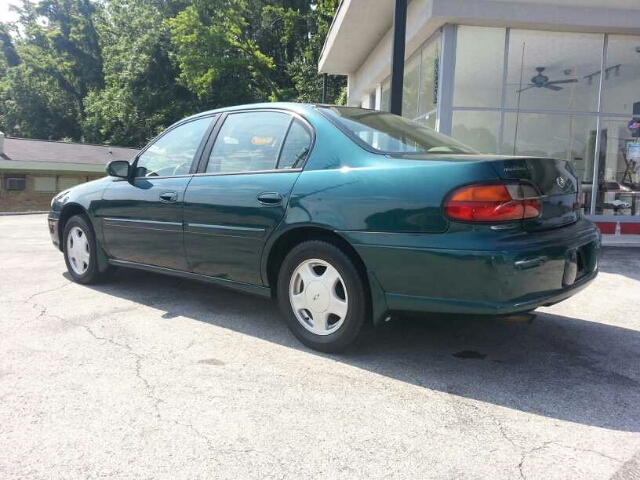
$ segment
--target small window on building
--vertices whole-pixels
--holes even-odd
[[[56,177],[36,176],[34,179],[34,191],[38,193],[56,193]]]
[[[63,191],[73,187],[79,184],[84,182],[84,178],[72,177],[61,176],[58,180],[58,191]]]
[[[26,190],[26,176],[5,176],[4,186],[6,190]]]

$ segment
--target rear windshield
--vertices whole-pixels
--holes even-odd
[[[382,153],[403,153],[440,154],[444,153],[459,154],[477,154],[478,152],[469,147],[431,129],[399,116],[388,113],[352,107],[320,107],[321,111],[325,114],[358,143]]]

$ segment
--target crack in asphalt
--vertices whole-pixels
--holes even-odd
[[[510,443],[514,447],[520,450],[522,450],[524,447],[511,438],[506,433],[505,427],[500,419],[496,416],[489,412],[482,409],[478,406],[472,403],[465,401],[460,398],[459,403],[453,403],[455,409],[457,404],[460,403],[465,406],[472,408],[475,412],[493,421],[498,428],[502,437]],[[457,395],[449,388],[447,388],[446,395],[452,396]]]
[[[586,452],[595,454],[599,456],[613,461],[624,465],[624,460],[607,455],[601,452],[595,450],[576,447],[568,445],[553,440],[544,442],[540,445],[529,450],[523,453],[518,467],[520,474],[521,478],[526,480],[523,469],[524,463],[527,457],[531,454],[535,452],[545,448],[550,445],[552,445],[571,450],[578,452]]]
[[[69,282],[56,288],[35,293],[23,301],[24,304],[41,309],[38,315],[31,322],[46,316],[57,319],[62,322],[74,325],[85,330],[90,336],[99,341],[105,343],[109,343],[118,347],[125,349],[128,354],[134,357],[135,361],[134,368],[135,376],[143,383],[146,396],[152,401],[155,412],[155,417],[162,420],[159,407],[163,400],[155,394],[155,389],[145,377],[141,374],[143,356],[134,351],[130,345],[126,343],[117,342],[111,338],[101,336],[94,332],[88,325],[80,323],[52,314],[48,313],[48,307],[31,301],[32,299],[39,295],[59,290],[73,283]],[[122,310],[130,310],[140,308],[138,305],[130,308],[122,309],[116,312],[108,312],[100,317],[111,315],[115,313],[121,313]]]
[[[41,291],[34,293],[28,297],[24,300],[23,301],[24,303],[28,303],[34,298],[37,296],[47,293],[54,292],[73,284],[73,282],[69,281],[64,284],[58,287]]]
[[[518,465],[518,468],[520,476],[523,480],[527,480],[523,470],[524,463],[527,457],[534,452],[538,451],[546,447],[554,441],[547,441],[540,445],[522,453],[521,459]]]
[[[639,450],[632,458],[622,464],[620,468],[611,476],[611,480],[636,480],[640,479],[640,452]]]
[[[143,383],[146,396],[152,401],[155,412],[155,417],[162,420],[159,406],[163,401],[163,399],[157,396],[155,387],[151,385],[147,378],[144,377],[141,372],[144,357],[133,350],[133,349],[129,344],[118,342],[108,337],[103,337],[97,334],[88,326],[84,324],[80,324],[66,320],[71,323],[86,330],[92,337],[99,341],[105,342],[119,347],[125,349],[128,354],[134,357],[135,361],[134,368],[135,376]]]
[[[517,465],[521,479],[527,480],[524,471],[524,465],[527,458],[530,454],[545,448],[550,445],[553,445],[578,452],[588,452],[618,463],[623,465],[622,469],[626,464],[624,460],[606,454],[595,450],[572,446],[553,440],[546,441],[535,447],[525,451],[525,447],[513,439],[507,434],[505,426],[499,418],[490,412],[483,410],[478,406],[465,401],[459,401],[455,405],[461,404],[472,409],[480,415],[490,419],[494,422],[500,432],[501,436],[513,446],[521,452],[521,456],[520,461]],[[636,456],[637,460],[632,459],[628,462],[631,466],[631,468],[640,467],[640,451]],[[622,476],[621,479],[640,479],[640,468],[638,468],[638,472],[631,470],[636,476],[629,476],[631,477]],[[450,396],[456,395],[448,389],[447,394]]]
[[[160,405],[164,400],[156,394],[156,389],[142,373],[142,363],[146,358],[135,351],[128,343],[119,342],[109,337],[102,336],[98,334],[89,326],[85,324],[76,322],[47,312],[49,307],[31,301],[35,296],[52,291],[58,290],[68,285],[67,283],[61,287],[40,292],[34,294],[27,299],[20,303],[27,304],[41,309],[34,321],[45,316],[58,319],[59,321],[70,324],[83,329],[93,338],[103,344],[108,343],[117,347],[124,349],[128,355],[132,356],[135,360],[134,367],[134,373],[136,377],[144,386],[145,395],[152,401],[155,413],[154,417],[160,421],[167,421],[179,426],[187,428],[193,432],[200,438],[205,441],[208,450],[212,452],[221,452],[221,450],[216,449],[209,437],[203,433],[190,422],[186,423],[163,417],[160,410]],[[144,307],[140,305],[136,306],[120,309],[106,313],[94,318],[99,318]],[[220,462],[214,458],[214,459],[219,466]]]

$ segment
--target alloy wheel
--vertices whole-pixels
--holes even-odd
[[[348,296],[344,281],[336,268],[326,261],[318,259],[309,259],[302,262],[294,271],[290,281],[289,290],[289,300],[294,313],[297,319],[304,328],[317,335],[328,335],[338,330],[344,322],[348,311]]]
[[[67,238],[67,247],[66,251],[70,265],[74,272],[79,275],[84,275],[89,268],[90,256],[90,248],[88,239],[84,231],[80,227],[74,226],[69,232]]]

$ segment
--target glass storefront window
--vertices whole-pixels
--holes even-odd
[[[593,162],[595,147],[597,116],[558,115],[531,113],[506,113],[505,118],[502,153],[507,154],[555,158],[567,160],[571,163],[581,182],[586,198],[584,208],[588,211],[590,203],[590,193],[593,174]]]
[[[453,114],[452,129],[452,137],[482,153],[496,153],[498,150],[498,144],[500,125],[500,112],[455,111]]]
[[[627,115],[631,118],[634,103],[640,104],[640,50],[640,36],[626,36],[610,35],[608,39],[607,60],[603,82],[602,102],[603,112]]]
[[[402,116],[412,119],[416,118],[418,115],[418,99],[419,93],[420,71],[421,62],[420,61],[420,51],[405,65],[403,87],[402,110]]]
[[[611,118],[605,117],[602,121],[600,158],[598,169],[598,194],[596,204],[596,213],[611,215],[627,215],[640,216],[640,158],[635,157],[633,149],[640,148],[640,139],[634,139],[628,128],[629,117]],[[633,145],[638,143],[639,147]]]
[[[402,116],[414,120],[420,120],[430,112],[436,109],[437,103],[437,86],[439,63],[440,41],[440,35],[436,34],[405,63],[403,83],[403,95]],[[386,80],[381,87],[381,95],[380,110],[389,112],[390,102],[390,80]],[[435,119],[432,115],[433,122],[435,126]]]
[[[599,83],[598,76],[601,64],[603,41],[603,35],[521,30],[510,30],[507,80],[506,85],[507,108],[514,109],[556,110],[597,112]]]
[[[528,155],[560,158],[570,161],[581,180],[585,200],[584,209],[588,212],[593,198],[596,214],[640,216],[640,145],[640,139],[633,138],[628,126],[633,118],[640,120],[640,36],[588,34],[481,27],[457,26],[456,57],[453,102],[452,133],[455,138],[483,152],[497,152],[508,155]],[[508,37],[506,80],[504,76],[505,37]],[[600,139],[600,155],[596,162],[595,156],[597,135]],[[601,71],[603,48],[606,44],[605,68]],[[592,191],[595,164],[596,192]],[[600,92],[602,101],[599,109],[598,100]]]
[[[431,111],[424,114],[420,117],[417,120],[418,123],[434,130],[436,130],[436,123],[437,113],[435,109]]]
[[[461,107],[500,107],[502,100],[503,71],[505,38],[506,30],[501,28],[466,26],[459,26],[457,30],[456,53],[453,105]]]
[[[387,81],[382,84],[381,89],[381,98],[380,111],[389,111],[390,107],[390,83],[391,82]]]
[[[420,96],[418,115],[423,115],[432,110],[436,109],[437,104],[438,86],[437,82],[439,74],[440,48],[440,37],[436,36],[423,48],[421,56],[421,73]]]

